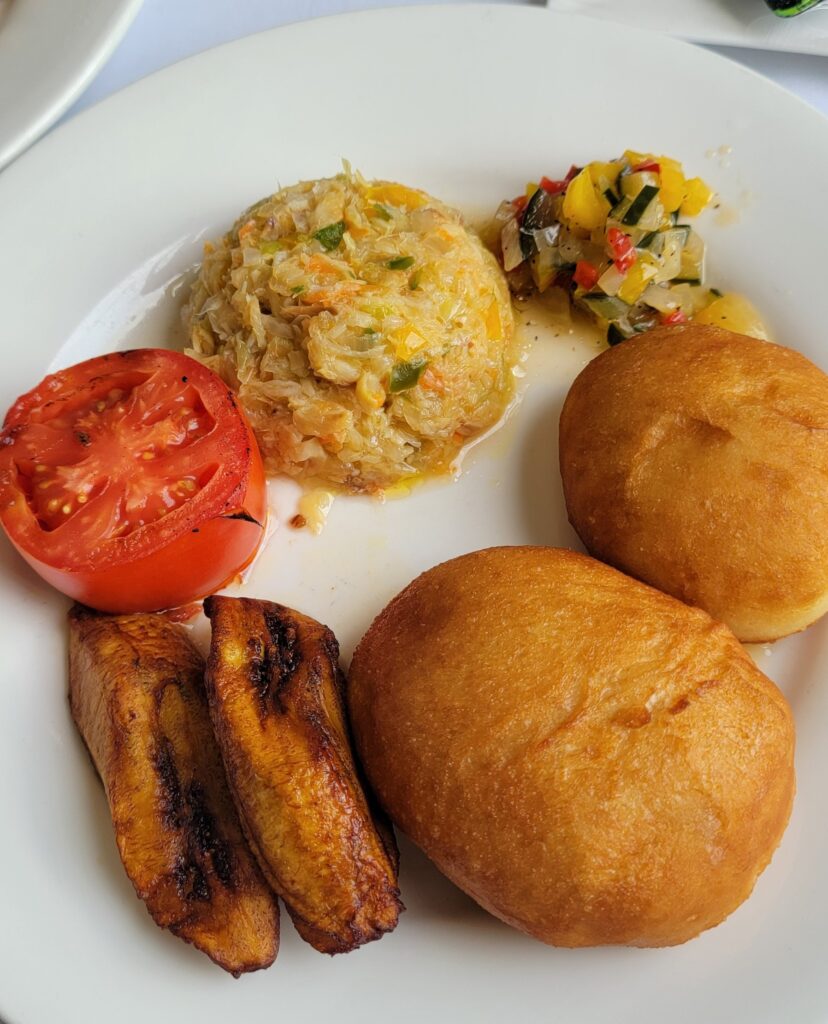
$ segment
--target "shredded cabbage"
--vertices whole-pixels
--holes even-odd
[[[512,314],[506,284],[497,263],[462,222],[460,215],[425,193],[392,182],[369,182],[349,170],[333,178],[304,182],[285,189],[249,208],[218,244],[208,244],[184,314],[193,354],[217,372],[237,393],[257,435],[268,471],[317,480],[351,491],[379,491],[414,476],[449,471],[461,447],[500,419],[512,395],[516,357]]]

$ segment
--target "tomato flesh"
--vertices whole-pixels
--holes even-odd
[[[32,459],[18,458],[19,480],[29,503],[44,531],[55,530],[83,510],[89,516],[84,531],[98,537],[123,535],[159,519],[187,501],[202,487],[204,474],[192,471],[193,446],[215,426],[194,388],[177,378],[172,381],[147,378],[131,387],[127,381],[110,388],[104,398],[89,398],[69,415],[47,420],[26,432],[25,443],[32,451]],[[91,518],[97,503],[117,515]],[[98,500],[106,491],[107,501]]]
[[[96,358],[47,378],[17,401],[8,414],[0,440],[0,521],[15,546],[47,580],[77,599],[106,610],[149,610],[193,600],[221,586],[249,561],[261,540],[266,509],[265,483],[260,456],[250,429],[231,392],[214,373],[184,355],[164,350],[139,350]]]

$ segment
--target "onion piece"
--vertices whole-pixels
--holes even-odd
[[[538,252],[557,246],[561,228],[561,223],[556,223],[545,227],[533,230],[532,235]]]
[[[640,301],[662,313],[669,313],[676,310],[680,304],[680,298],[674,293],[673,289],[657,284],[650,284],[645,290],[642,295]]]
[[[680,232],[666,232],[661,252],[656,258],[658,265],[658,270],[654,280],[657,284],[667,282],[680,275],[682,263],[682,238]]]
[[[589,262],[596,267],[606,260],[604,248],[586,239],[579,238],[562,226],[559,237],[558,246],[561,256],[562,264],[574,266],[580,260]]]
[[[514,202],[510,200],[504,200],[499,206],[494,216],[494,220],[500,222],[505,222],[515,217],[517,212]]]
[[[659,176],[654,172],[644,171],[621,174],[620,182],[622,197],[634,198],[641,190],[646,185],[660,186]]]
[[[625,274],[620,271],[613,262],[599,278],[596,285],[609,296],[615,296],[624,281]]]
[[[501,233],[501,246],[504,268],[507,272],[519,266],[524,260],[524,255],[521,247],[520,236],[520,231],[517,219],[513,218],[505,223]]]
[[[690,317],[701,311],[705,306],[710,304],[709,299],[710,292],[707,288],[686,283],[672,285],[671,290],[678,299],[683,312]]]

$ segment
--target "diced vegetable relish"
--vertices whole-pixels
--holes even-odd
[[[705,244],[686,219],[700,214],[715,199],[713,190],[699,178],[686,178],[681,164],[672,158],[627,150],[619,160],[592,162],[581,168],[573,166],[563,179],[543,178],[515,200],[503,202],[497,213],[500,255],[514,293],[544,292],[554,286],[566,288],[574,304],[588,313],[604,329],[611,344],[661,323],[676,323],[692,319],[716,301],[720,294],[704,285]],[[753,310],[747,321],[755,334],[758,318]]]
[[[244,213],[220,243],[208,245],[184,315],[194,355],[215,370],[235,389],[256,433],[269,471],[286,473],[354,491],[379,491],[413,477],[449,470],[463,445],[499,420],[512,396],[516,357],[508,289],[496,262],[455,212],[423,192],[390,182],[369,182],[349,171],[334,178],[300,183],[267,198]]]

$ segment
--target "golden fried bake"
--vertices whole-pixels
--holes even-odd
[[[390,826],[373,814],[354,765],[344,712],[338,645],[330,629],[284,606],[259,600],[211,597],[204,603],[213,631],[206,681],[213,722],[229,780],[247,837],[269,882],[284,901],[300,935],[320,952],[345,953],[394,929],[402,907],[397,886],[397,849]]]
[[[720,328],[692,324],[659,329],[624,342],[593,360],[576,379],[565,402],[560,423],[560,465],[569,518],[590,553],[672,595],[700,607],[728,625],[743,642],[770,641],[806,627],[828,610],[828,377],[801,355],[785,347],[736,335]]]
[[[726,626],[584,555],[559,549],[519,547],[486,549],[444,563],[418,577],[381,612],[357,647],[349,673],[348,702],[358,753],[381,802],[392,818],[452,880],[494,915],[545,942],[563,946],[614,944],[661,946],[681,943],[720,922],[747,898],[783,834],[794,792],[794,727],[783,694],[758,670]]]
[[[154,614],[104,615],[75,605],[70,614],[70,703],[72,714],[101,777],[110,806],[119,852],[128,876],[156,923],[196,946],[227,971],[236,974],[269,966],[276,957],[279,939],[278,906],[244,840],[212,732],[203,686],[204,663],[182,627]]]

